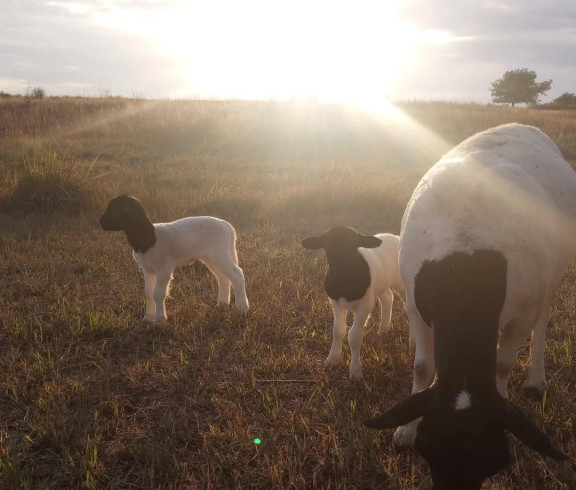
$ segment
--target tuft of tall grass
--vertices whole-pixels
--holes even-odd
[[[56,152],[51,152],[31,160],[25,159],[22,168],[14,179],[12,189],[2,202],[2,206],[8,211],[28,214],[35,213],[52,213],[58,211],[73,213],[89,208],[97,200],[100,193],[99,179],[104,174],[96,174],[94,170],[97,159],[88,164],[76,160],[69,154],[60,155]]]

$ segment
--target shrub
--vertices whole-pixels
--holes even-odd
[[[94,169],[97,159],[88,164],[76,161],[69,155],[59,156],[55,151],[36,160],[26,160],[15,180],[15,185],[2,204],[7,210],[25,213],[51,213],[56,211],[77,212],[88,207],[96,201],[100,188],[98,180],[104,174],[94,175]]]
[[[564,93],[552,101],[551,101],[549,105],[551,108],[568,109],[576,109],[576,94],[572,93]]]
[[[41,87],[28,87],[25,94],[26,97],[31,98],[41,99],[45,97],[46,93],[45,89]]]

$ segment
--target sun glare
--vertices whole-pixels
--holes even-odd
[[[101,24],[144,36],[162,53],[178,63],[182,96],[203,96],[266,99],[316,98],[323,101],[357,104],[366,107],[388,96],[408,65],[413,61],[410,26],[401,19],[400,8],[403,0],[343,2],[323,1],[312,2],[299,0],[281,3],[262,0],[240,2],[217,0],[210,2],[182,2],[164,10],[131,12],[118,9],[99,13],[97,21]]]
[[[129,11],[117,3],[108,4],[108,9],[92,12],[92,18],[100,25],[130,33],[145,41],[146,46],[171,60],[171,73],[178,85],[177,91],[165,95],[171,97],[262,99],[288,100],[293,99],[313,99],[352,106],[368,112],[386,124],[393,124],[399,139],[406,138],[407,147],[417,140],[422,152],[440,156],[451,146],[431,131],[412,119],[392,103],[395,88],[402,84],[402,77],[418,62],[418,51],[424,45],[431,46],[460,40],[443,31],[423,31],[402,17],[403,0],[345,2],[296,0],[281,3],[264,0],[247,0],[243,2],[216,0],[205,2],[183,0],[164,3],[162,7],[151,7],[147,10]]]

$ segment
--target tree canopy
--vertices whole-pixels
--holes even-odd
[[[563,93],[562,95],[553,100],[550,104],[550,106],[560,108],[569,108],[573,109],[576,108],[576,94],[572,93]]]
[[[502,77],[491,83],[490,89],[492,97],[492,101],[496,103],[510,103],[513,107],[517,103],[535,104],[539,101],[539,96],[549,91],[553,80],[540,82],[536,82],[537,72],[525,68],[506,71]]]

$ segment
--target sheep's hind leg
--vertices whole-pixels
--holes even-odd
[[[507,387],[510,374],[515,363],[518,351],[524,341],[535,324],[538,315],[536,306],[508,322],[504,327],[500,336],[497,353],[496,377],[498,393],[507,399]]]
[[[416,393],[428,387],[433,378],[434,370],[434,338],[433,329],[428,326],[422,319],[415,305],[406,304],[411,330],[415,344],[414,377],[413,381],[412,394]],[[418,425],[422,418],[418,418],[405,425],[397,428],[394,434],[393,439],[394,443],[397,448],[406,448],[414,446]]]
[[[532,331],[531,348],[531,357],[527,373],[527,379],[524,385],[524,390],[529,397],[536,399],[542,399],[544,392],[548,386],[545,377],[545,343],[546,331],[550,316],[550,304],[547,304],[542,310],[540,315]]]

